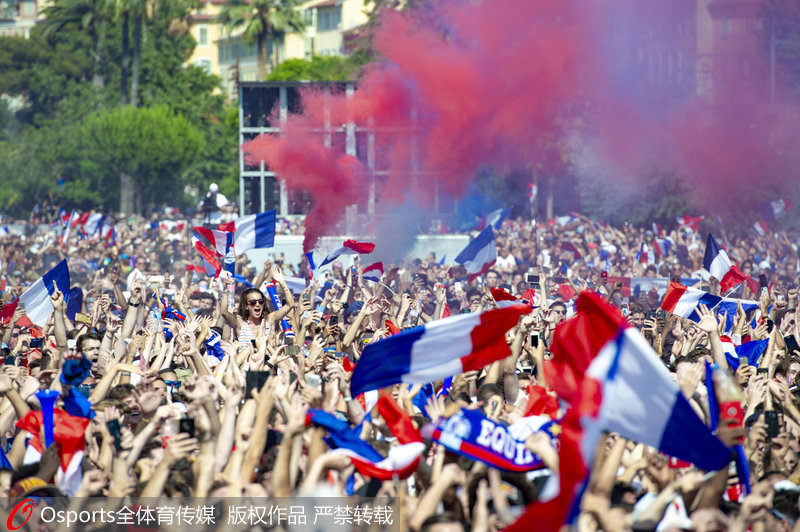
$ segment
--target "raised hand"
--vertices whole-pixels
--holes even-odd
[[[697,325],[701,330],[709,334],[717,332],[718,322],[713,312],[709,310],[707,306],[701,303],[698,307],[697,312],[700,317],[700,320]]]

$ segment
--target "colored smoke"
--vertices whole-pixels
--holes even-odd
[[[280,139],[263,137],[242,146],[251,162],[261,160],[285,179],[289,188],[310,190],[315,204],[307,219],[305,250],[312,249],[318,237],[333,229],[348,204],[365,205],[373,178],[363,161],[341,156],[342,145],[325,146],[320,131],[327,122],[334,127],[351,121],[378,130],[375,147],[376,169],[390,172],[376,179],[377,213],[393,213],[393,206],[412,204],[431,214],[436,192],[454,200],[462,196],[480,168],[487,165],[504,172],[537,164],[542,172],[597,172],[618,190],[636,190],[643,174],[659,164],[688,182],[695,193],[694,202],[699,209],[740,209],[776,195],[792,181],[797,151],[790,148],[800,129],[796,115],[769,103],[763,80],[753,85],[733,81],[710,84],[699,74],[696,84],[658,80],[645,56],[653,50],[652,28],[670,33],[660,40],[678,39],[676,27],[690,35],[688,1],[534,0],[432,1],[423,8],[406,13],[385,12],[373,43],[386,60],[366,73],[352,98],[310,90],[303,93],[303,114],[290,116]],[[765,72],[764,50],[752,39],[729,39],[742,49],[721,50],[725,41],[716,42],[716,53],[748,54],[750,70]],[[683,58],[685,70],[695,68],[693,51]],[[416,229],[419,220],[406,225]]]

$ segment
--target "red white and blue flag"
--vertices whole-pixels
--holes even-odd
[[[686,215],[684,216],[676,216],[676,220],[680,227],[684,228],[688,228],[694,231],[699,231],[699,223],[704,220],[705,216],[694,217]]]
[[[431,382],[468,371],[480,369],[493,362],[507,357],[511,352],[505,338],[505,333],[517,324],[519,317],[532,311],[529,306],[515,305],[507,308],[491,310],[480,313],[460,314],[406,330],[392,336],[367,345],[354,370],[350,384],[352,396],[356,396],[367,391],[382,388],[403,382],[410,384]]]
[[[495,301],[498,308],[506,308],[516,304],[522,304],[522,302],[505,290],[501,288],[490,287],[491,294]]]
[[[562,426],[559,466],[560,491],[556,497],[545,503],[535,503],[508,529],[512,531],[533,530],[558,530],[569,518],[582,484],[591,468],[597,444],[605,431],[618,432],[622,437],[654,447],[663,453],[694,464],[702,470],[715,471],[728,467],[732,452],[717,438],[697,415],[651,347],[614,307],[604,302],[599,295],[586,291],[579,296],[576,315],[556,328],[551,348],[554,357],[544,368],[547,381],[560,398],[570,405]]]
[[[719,245],[714,238],[712,234],[709,234],[703,262],[703,267],[714,277],[719,280],[721,291],[725,292],[737,285],[745,281],[747,278],[731,261],[727,254]]]
[[[758,235],[763,237],[764,236],[769,232],[769,228],[766,223],[766,222],[762,220],[755,223],[753,228]]]
[[[222,267],[215,252],[207,248],[202,242],[199,236],[195,233],[192,237],[192,241],[193,245],[203,258],[206,272],[207,275],[211,277],[218,277],[222,269]]]
[[[771,202],[763,203],[761,207],[762,214],[765,221],[772,221],[783,215],[788,211],[792,209],[792,201],[788,198],[783,198]]]
[[[396,404],[389,394],[384,391],[376,403],[377,408],[393,436],[397,438],[399,445],[390,448],[385,458],[380,454],[367,442],[361,439],[362,426],[350,427],[348,423],[337,418],[331,414],[322,410],[310,409],[306,417],[306,424],[316,424],[329,430],[326,441],[334,453],[348,456],[360,474],[383,481],[395,478],[405,479],[416,471],[425,448],[419,429],[415,428],[409,415]]]
[[[383,275],[384,271],[382,262],[378,262],[366,267],[363,271],[363,279],[368,281],[379,282]]]
[[[50,297],[54,292],[54,282],[65,297],[70,292],[70,276],[66,258],[64,259],[30,286],[18,299],[25,304],[26,314],[32,323],[40,327],[45,326],[54,309]]]
[[[359,242],[349,239],[344,242],[342,246],[334,250],[328,254],[319,266],[322,267],[336,260],[338,257],[346,255],[356,255],[369,254],[373,252],[375,247],[375,243],[365,242]]]
[[[463,251],[455,258],[455,262],[463,265],[469,274],[469,281],[473,280],[481,275],[485,274],[495,263],[497,259],[497,254],[492,227],[486,227],[476,238],[471,241]]]
[[[274,240],[276,232],[276,214],[274,209],[263,213],[248,215],[218,226],[218,230],[234,233],[234,241],[233,245],[238,255],[251,249],[269,248],[274,246]]]
[[[233,243],[233,234],[228,231],[223,231],[210,229],[200,226],[194,226],[194,232],[206,238],[212,245],[218,256],[225,257],[229,252]]]
[[[503,222],[510,215],[510,209],[506,207],[498,209],[481,218],[474,230],[482,230],[490,226],[497,230],[501,228]]]

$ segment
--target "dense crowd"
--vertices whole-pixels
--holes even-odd
[[[70,319],[64,294],[55,289],[50,298],[54,311],[42,330],[26,325],[25,310],[19,304],[0,326],[5,357],[0,376],[0,443],[10,466],[0,470],[0,493],[9,508],[31,496],[38,503],[26,528],[53,529],[42,509],[48,504],[72,504],[84,497],[107,496],[111,510],[137,498],[218,500],[222,498],[345,497],[352,501],[381,497],[394,510],[387,522],[400,531],[498,530],[510,525],[539,494],[553,469],[558,471],[557,449],[534,434],[524,441],[548,468],[524,473],[505,472],[455,454],[426,437],[423,457],[408,479],[379,480],[357,471],[349,455],[334,452],[325,427],[308,421],[308,410],[329,412],[352,427],[361,426],[360,437],[385,457],[398,442],[369,398],[351,396],[349,379],[365,348],[404,329],[464,313],[478,313],[498,306],[489,289],[500,288],[534,306],[506,335],[512,355],[484,367],[429,386],[396,384],[387,391],[418,429],[465,409],[476,409],[499,424],[509,427],[538,409],[532,404],[548,386],[541,368],[549,362],[554,330],[574,313],[574,299],[585,290],[596,292],[615,305],[650,343],[700,417],[708,422],[711,415],[704,375],[705,361],[719,360],[720,337],[736,345],[767,338],[767,346],[754,364],[728,370],[742,393],[744,445],[753,493],[742,495],[734,468],[705,473],[612,432],[600,446],[581,503],[577,530],[790,530],[797,524],[800,489],[800,402],[795,379],[800,368],[798,302],[798,233],[718,239],[746,275],[767,280],[763,291],[745,283],[728,296],[758,301],[760,318],[742,311],[725,318],[703,311],[697,323],[659,310],[666,280],[695,279],[694,288],[718,294],[719,283],[702,270],[706,233],[685,226],[668,230],[605,226],[577,215],[542,223],[507,219],[495,233],[497,261],[488,272],[470,281],[462,265],[441,263],[435,249],[426,257],[388,266],[379,284],[362,279],[368,256],[351,263],[348,257],[308,279],[309,264],[287,264],[280,258],[254,265],[244,254],[236,258],[236,275],[214,279],[187,267],[201,262],[191,243],[191,221],[134,218],[117,224],[114,246],[107,238],[70,235],[64,243],[61,222],[27,225],[25,234],[0,236],[0,271],[4,280],[3,304],[8,305],[66,256],[73,286],[83,289],[83,307]],[[32,453],[30,426],[19,422],[41,408],[35,392],[49,388],[60,391],[62,401],[78,392],[92,406],[77,482],[58,471],[60,444]],[[630,290],[630,278],[665,279],[641,291]],[[277,309],[263,284],[274,284],[281,304]],[[298,232],[296,223],[279,221],[278,232]],[[565,406],[556,402],[548,414],[558,422]],[[719,435],[730,446],[741,433]],[[341,526],[373,526],[349,518]],[[778,412],[777,430],[764,411]],[[56,494],[70,497],[66,502],[49,501]],[[251,529],[240,522],[229,529]],[[291,528],[285,519],[276,529]]]

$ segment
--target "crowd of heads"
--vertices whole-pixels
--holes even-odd
[[[547,386],[543,373],[555,329],[574,313],[574,300],[583,290],[595,291],[618,308],[649,342],[702,419],[709,420],[708,392],[702,378],[706,360],[714,361],[715,338],[722,333],[735,345],[767,338],[768,346],[752,367],[744,364],[730,374],[744,394],[744,445],[751,471],[752,495],[735,495],[736,471],[709,476],[690,467],[677,467],[655,450],[611,433],[603,443],[581,502],[579,530],[655,530],[719,530],[765,526],[767,530],[791,529],[797,521],[800,490],[800,399],[795,382],[800,366],[798,304],[798,233],[717,237],[744,273],[767,282],[757,293],[745,283],[727,296],[758,301],[759,315],[714,316],[714,327],[689,321],[659,309],[667,281],[693,281],[695,288],[719,294],[719,283],[702,271],[706,232],[684,227],[667,230],[606,226],[579,215],[543,223],[523,219],[507,220],[495,233],[497,262],[474,280],[460,264],[442,264],[437,253],[386,266],[380,284],[362,279],[365,261],[339,262],[309,279],[308,263],[290,264],[280,254],[259,265],[237,256],[234,277],[211,278],[186,266],[201,263],[191,243],[191,222],[133,219],[118,223],[114,246],[105,238],[71,235],[64,241],[60,221],[44,218],[0,239],[0,270],[4,277],[3,303],[7,306],[66,256],[73,286],[82,289],[83,307],[71,317],[66,314],[65,293],[51,295],[54,311],[44,328],[31,327],[20,305],[0,326],[5,357],[0,377],[0,443],[12,467],[0,470],[0,490],[11,506],[23,496],[66,495],[69,501],[91,496],[115,498],[327,497],[387,497],[401,526],[415,530],[497,530],[511,524],[540,493],[545,475],[506,474],[452,453],[429,440],[419,467],[408,480],[377,481],[356,472],[350,459],[327,448],[324,429],[305,423],[308,408],[326,410],[352,425],[363,424],[362,438],[384,455],[396,442],[388,433],[385,420],[349,391],[350,374],[366,347],[400,331],[459,314],[497,308],[490,289],[499,287],[535,308],[505,335],[513,354],[480,370],[454,376],[450,388],[419,403],[420,385],[393,385],[390,394],[420,428],[463,408],[477,408],[490,419],[509,426],[524,415],[532,386]],[[57,477],[50,450],[31,460],[30,435],[16,423],[41,407],[35,393],[49,387],[66,396],[72,387],[90,402],[94,415],[86,429],[81,481],[71,484]],[[626,279],[654,279],[645,291],[630,291]],[[279,233],[300,233],[297,223],[279,221]],[[659,247],[656,262],[642,260],[641,251]],[[275,285],[279,306],[263,288],[266,282]],[[75,366],[85,370],[79,383],[72,377]],[[682,511],[670,509],[678,498]]]

